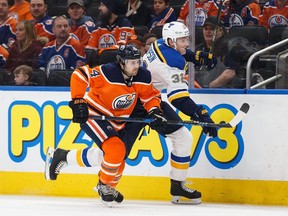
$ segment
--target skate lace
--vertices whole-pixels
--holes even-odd
[[[185,184],[189,182],[181,182],[181,185],[182,189],[190,193],[192,193],[196,190],[188,188]]]
[[[112,193],[114,198],[117,198],[119,193],[116,189],[112,188],[111,187]]]
[[[60,161],[57,165],[55,169],[55,173],[58,174],[59,174],[61,169],[67,164],[66,161]]]
[[[99,185],[99,191],[104,195],[108,195],[113,194],[114,197],[114,192],[111,188],[110,185]]]

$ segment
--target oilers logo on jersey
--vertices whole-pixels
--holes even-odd
[[[65,61],[61,55],[56,55],[52,57],[49,61],[47,65],[47,71],[49,72],[53,70],[65,69],[66,68]]]
[[[235,26],[243,26],[244,24],[243,20],[241,16],[237,14],[231,14],[230,18],[229,19],[230,27]]]
[[[112,34],[105,34],[101,36],[99,40],[99,48],[107,48],[117,44],[115,38]]]
[[[195,22],[196,26],[203,26],[204,23],[207,17],[207,11],[206,11],[202,8],[196,8],[195,11]]]
[[[285,16],[278,14],[274,14],[276,15],[271,16],[268,21],[268,24],[270,27],[271,28],[275,26],[281,25],[286,26],[288,25],[288,20]]]
[[[113,109],[126,109],[130,107],[134,102],[136,98],[136,94],[135,93],[133,94],[120,95],[119,97],[115,98],[112,105]]]

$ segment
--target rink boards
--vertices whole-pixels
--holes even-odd
[[[244,120],[235,128],[222,128],[218,130],[218,137],[213,139],[205,137],[200,126],[187,126],[194,138],[191,153],[191,158],[188,181],[192,182],[192,187],[202,191],[204,202],[215,202],[288,205],[288,179],[287,162],[288,145],[287,141],[288,97],[288,91],[256,90],[193,90],[190,95],[197,103],[205,106],[216,123],[223,121],[229,122],[237,112],[242,103],[246,102],[250,104],[250,111]],[[57,88],[53,89],[40,87],[14,88],[5,87],[0,90],[1,145],[0,154],[0,194],[18,194],[49,195],[81,197],[99,197],[92,189],[97,183],[99,167],[87,168],[67,167],[59,177],[57,181],[45,181],[43,173],[46,148],[50,146],[70,149],[96,146],[79,128],[77,124],[71,123],[72,112],[67,105],[70,98],[69,88]],[[151,130],[149,134],[145,133],[141,140],[137,140],[133,149],[126,163],[126,168],[121,181],[117,188],[124,194],[126,199],[163,200],[170,200],[169,187],[170,156],[171,146],[170,141]],[[178,113],[182,118],[188,120],[188,116]],[[162,93],[165,101],[166,94]]]

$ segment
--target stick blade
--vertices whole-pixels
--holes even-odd
[[[247,103],[243,103],[240,109],[240,111],[241,111],[247,114],[250,108],[250,105]]]
[[[234,118],[228,123],[229,127],[234,127],[240,123],[244,118],[248,112],[250,107],[251,106],[247,103],[243,103],[240,109]]]

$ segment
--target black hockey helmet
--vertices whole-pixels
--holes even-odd
[[[141,55],[139,50],[135,47],[131,45],[121,45],[118,50],[116,57],[118,61],[124,62],[125,60],[134,59],[140,59]]]

